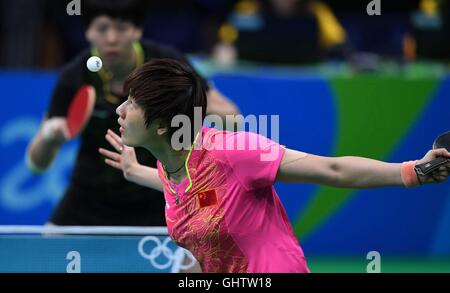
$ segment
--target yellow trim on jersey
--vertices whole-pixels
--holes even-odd
[[[137,41],[133,43],[133,48],[136,55],[136,67],[138,67],[144,64],[145,60],[145,56],[144,51],[142,45],[139,41]]]
[[[197,134],[195,139],[191,146],[188,154],[184,163],[187,176],[189,181],[189,185],[186,187],[185,192],[185,193],[189,191],[191,188],[193,184],[189,169],[188,164],[188,163],[196,142],[202,130],[200,130]],[[168,187],[171,192],[175,194],[177,193],[172,189],[172,188],[170,185],[170,180],[169,180],[167,175],[165,171],[165,175],[167,182],[168,180]],[[166,170],[163,167],[164,171]]]

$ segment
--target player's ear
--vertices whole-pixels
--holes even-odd
[[[89,28],[85,31],[85,36],[86,40],[90,43],[92,43],[94,38],[93,35],[93,29]]]
[[[167,133],[168,133],[169,128],[166,126],[167,125],[160,120],[162,119],[156,119],[158,120],[154,121],[155,125],[157,125],[157,127],[156,131],[157,135],[161,136]]]
[[[157,134],[161,136],[168,132],[168,128],[164,127],[162,127],[162,126],[157,129]]]

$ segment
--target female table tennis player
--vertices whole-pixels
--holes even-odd
[[[450,157],[450,153],[444,149],[431,150],[418,162],[388,163],[360,157],[323,157],[284,148],[277,143],[262,136],[246,132],[227,132],[204,128],[191,135],[190,148],[178,150],[173,146],[172,135],[181,128],[171,126],[172,118],[178,114],[186,115],[193,121],[195,107],[200,107],[204,116],[206,107],[206,93],[200,79],[191,68],[177,61],[165,59],[155,59],[135,70],[128,78],[124,88],[129,94],[128,100],[117,108],[121,137],[110,131],[105,136],[117,152],[99,150],[106,158],[107,164],[123,171],[125,178],[133,182],[155,189],[163,190],[166,202],[165,213],[169,233],[174,241],[192,252],[199,262],[203,272],[309,272],[307,264],[284,209],[273,186],[275,181],[299,183],[311,183],[350,188],[363,188],[387,186],[401,186],[412,187],[421,184],[445,181],[449,174],[450,164],[445,165],[429,176],[420,176],[415,173],[414,164],[429,161],[439,156]],[[157,170],[136,163],[133,147],[144,147],[158,159]],[[245,147],[236,147],[240,140],[245,142]]]

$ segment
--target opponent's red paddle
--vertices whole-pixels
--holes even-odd
[[[75,95],[69,107],[67,115],[67,124],[69,132],[70,139],[76,137],[84,128],[87,124],[92,114],[95,105],[95,101],[96,95],[94,87],[89,85],[85,85],[80,88]]]

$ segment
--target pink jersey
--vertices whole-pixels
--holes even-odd
[[[203,272],[309,272],[303,252],[296,238],[285,211],[273,186],[277,172],[284,150],[280,145],[262,136],[247,132],[227,132],[203,127],[201,140],[197,137],[196,143],[187,160],[188,177],[179,185],[169,182],[160,162],[158,162],[159,175],[163,183],[166,202],[165,215],[170,236],[177,244],[191,251],[201,265]]]

